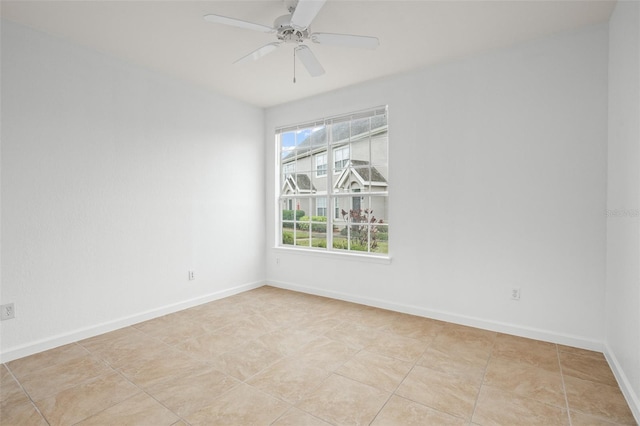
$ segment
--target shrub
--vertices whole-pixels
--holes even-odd
[[[327,243],[326,239],[314,239],[312,242],[312,246],[315,247],[326,248],[327,244]]]
[[[294,244],[294,235],[292,231],[283,231],[282,235],[283,239],[283,244],[287,244],[292,245]]]
[[[367,251],[367,246],[361,244],[357,242],[352,241],[349,249],[349,244],[347,240],[334,240],[333,243],[333,248],[338,249],[357,251]]]
[[[325,222],[323,223],[312,223],[311,226],[313,232],[326,232],[326,224],[327,218],[324,216],[312,216],[311,219],[312,222]],[[304,216],[299,219],[300,223],[297,224],[298,229],[305,231],[309,231],[309,217]]]
[[[282,210],[282,219],[291,221],[294,220],[294,211],[295,213],[295,217],[297,221],[299,221],[301,217],[305,216],[305,212],[301,210]]]

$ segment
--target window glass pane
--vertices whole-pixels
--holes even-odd
[[[315,164],[316,176],[318,177],[322,176],[326,176],[327,172],[327,156],[326,152],[321,154],[317,154],[315,157]]]
[[[310,216],[301,216],[296,223],[296,228],[295,239],[294,244],[301,246],[310,246],[311,241],[310,236]]]
[[[388,231],[389,225],[376,225],[372,234],[377,242],[377,247],[372,251],[379,253],[388,254]]]
[[[350,133],[350,121],[344,121],[342,122],[332,124],[331,136],[331,140],[333,144],[337,144],[349,141]]]
[[[310,224],[310,235],[312,247],[326,248],[327,238],[327,225],[326,216],[314,216]]]
[[[283,222],[282,233],[282,244],[285,245],[293,245],[294,243],[294,229],[291,227],[286,227],[284,223]]]
[[[327,210],[327,199],[325,198],[317,198],[316,201],[316,213],[315,215],[319,217],[324,217],[326,222]]]
[[[368,196],[366,200],[371,220],[375,217],[376,223],[388,223],[388,197],[382,196]]]
[[[367,140],[370,135],[371,123],[370,118],[364,118],[360,119],[354,120],[351,123],[350,139],[352,142],[358,140]]]
[[[350,155],[350,146],[348,145],[335,148],[333,152],[334,162],[334,173],[340,173],[349,165]]]

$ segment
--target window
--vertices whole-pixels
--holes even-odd
[[[316,216],[320,217],[327,216],[327,198],[317,198],[316,201]]]
[[[334,173],[339,173],[348,165],[349,159],[349,147],[348,145],[341,148],[334,149],[333,154],[334,152]]]
[[[388,240],[388,138],[387,107],[381,107],[365,111],[323,119],[313,122],[276,129],[278,167],[280,178],[278,193],[280,212],[277,216],[278,245],[297,249],[329,251],[337,253],[365,253],[371,255],[385,256],[389,253]]]
[[[327,156],[326,152],[321,154],[317,154],[315,157],[316,167],[316,176],[320,177],[321,176],[325,176],[327,173]]]
[[[283,164],[283,173],[285,176],[286,178],[286,175],[291,174],[295,172],[295,162],[288,162],[290,163]]]

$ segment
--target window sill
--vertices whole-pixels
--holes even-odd
[[[383,264],[391,264],[392,257],[385,255],[375,255],[345,252],[341,252],[307,249],[301,249],[278,246],[272,247],[277,251],[284,253],[298,255],[309,256],[324,257],[336,259],[361,261],[365,262]]]

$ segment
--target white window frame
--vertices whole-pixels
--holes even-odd
[[[377,259],[390,260],[389,242],[383,239],[377,242],[386,242],[387,248],[386,252],[380,252],[365,243],[366,248],[364,252],[352,247],[363,247],[350,237],[352,227],[365,225],[368,241],[376,227],[365,220],[361,222],[345,222],[339,210],[339,206],[344,205],[340,199],[348,200],[347,205],[351,205],[355,192],[350,191],[348,187],[340,188],[335,180],[342,181],[347,174],[337,179],[334,174],[350,173],[357,176],[356,171],[348,171],[352,157],[352,148],[350,143],[346,145],[340,144],[336,149],[332,145],[332,126],[349,121],[353,123],[382,116],[387,118],[387,106],[319,120],[315,122],[276,128],[276,144],[277,148],[276,167],[281,170],[280,176],[284,176],[282,161],[284,152],[291,149],[291,142],[281,146],[286,139],[281,139],[281,135],[302,134],[310,129],[326,131],[326,145],[318,145],[316,140],[306,146],[295,138],[297,156],[295,162],[313,160],[309,172],[318,177],[326,177],[326,190],[319,187],[317,193],[315,187],[304,193],[287,194],[277,189],[278,209],[291,198],[296,200],[296,210],[302,204],[301,210],[305,210],[305,221],[299,222],[296,214],[292,219],[284,220],[282,212],[276,213],[276,247],[284,249],[343,256],[373,257]],[[373,202],[380,203],[382,198],[384,223],[377,225],[384,228],[384,233],[388,234],[389,218],[385,217],[388,213],[388,176],[384,176],[383,186],[369,181],[359,194],[368,206],[374,206]],[[389,167],[388,154],[389,148],[388,121],[383,121],[383,125],[370,129],[370,133],[357,133],[371,139],[377,135],[386,135],[386,153],[381,162],[371,164],[370,171],[376,166],[382,166],[388,175]],[[334,233],[337,226],[348,230],[346,239],[335,234],[340,241],[334,247]],[[335,156],[337,152],[348,153],[346,158],[340,158],[341,165],[336,165]],[[312,212],[319,216],[326,217],[326,222],[313,221]],[[324,224],[327,229],[318,231]],[[320,214],[319,209],[323,209],[325,214]],[[317,246],[318,242],[322,243],[326,245]],[[369,150],[369,162],[372,157]],[[281,187],[283,182],[277,182]],[[327,205],[322,205],[320,199]],[[285,231],[288,235],[285,241]],[[344,249],[341,244],[347,245]],[[330,157],[333,161],[327,161]]]

